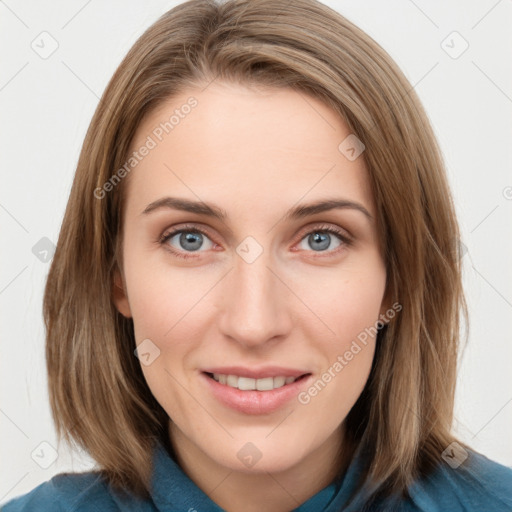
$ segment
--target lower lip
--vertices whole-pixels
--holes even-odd
[[[206,383],[213,394],[222,404],[235,410],[247,414],[257,415],[273,413],[299,394],[300,390],[308,383],[312,376],[310,374],[290,384],[287,384],[279,388],[267,391],[260,391],[254,390],[244,391],[219,383],[202,371],[201,377]]]

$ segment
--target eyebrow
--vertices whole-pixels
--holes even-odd
[[[145,208],[141,214],[147,214],[163,208],[171,209],[188,212],[215,218],[223,222],[228,218],[226,211],[215,205],[200,201],[194,201],[186,199],[173,197],[163,197],[151,203]],[[333,198],[335,199],[329,199],[321,200],[308,204],[304,204],[296,206],[287,211],[284,217],[287,220],[292,220],[299,219],[335,209],[352,209],[363,213],[370,222],[374,218],[362,204],[350,200]]]

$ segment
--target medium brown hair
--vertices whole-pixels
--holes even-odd
[[[387,53],[370,37],[337,12],[314,0],[231,0],[221,3],[205,0],[190,0],[165,13],[136,41],[112,77],[98,105],[84,141],[44,295],[44,316],[47,333],[46,352],[51,407],[59,439],[75,442],[89,453],[114,487],[128,489],[142,497],[149,496],[152,448],[157,440],[169,448],[168,416],[150,392],[136,357],[133,322],[116,311],[112,298],[114,272],[122,267],[121,253],[125,179],[100,198],[95,194],[125,162],[135,133],[143,118],[168,99],[192,85],[205,86],[214,79],[292,89],[319,99],[336,111],[365,146],[364,157],[376,205],[379,238],[387,269],[386,295],[402,305],[401,313],[379,332],[372,370],[364,391],[346,418],[347,443],[354,447],[364,442],[372,454],[363,478],[374,483],[375,496],[404,491],[413,478],[429,471],[441,460],[440,454],[454,438],[451,433],[461,311],[468,317],[462,288],[459,252],[459,230],[442,157],[428,119],[413,88]]]

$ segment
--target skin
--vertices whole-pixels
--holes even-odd
[[[199,377],[202,367],[226,365],[259,366],[269,364],[305,369],[318,378],[347,350],[360,332],[374,324],[389,306],[384,297],[386,280],[385,262],[378,246],[375,206],[363,157],[350,162],[337,147],[351,132],[337,113],[316,99],[289,89],[250,88],[232,83],[215,81],[205,89],[191,88],[165,102],[140,123],[132,147],[139,148],[155,128],[193,95],[199,103],[129,174],[123,228],[123,268],[115,277],[114,303],[122,315],[133,318],[136,344],[150,338],[161,353],[149,366],[140,364],[150,389],[170,417],[169,434],[183,471],[213,500],[228,511],[285,511],[297,507],[330,483],[344,464],[333,455],[342,447],[344,420],[367,383],[376,341],[371,335],[367,344],[306,406],[295,399],[271,414],[249,415],[229,409],[214,398]],[[229,218],[224,222],[198,214],[162,208],[149,214],[141,213],[150,203],[166,195],[214,203],[225,210]],[[373,217],[371,221],[356,209],[336,209],[296,220],[284,220],[285,211],[297,205],[327,198],[345,198],[362,204]],[[185,223],[206,229],[207,236],[198,235],[203,244],[196,252],[177,235],[161,245],[160,236]],[[350,246],[331,233],[328,247],[318,250],[308,234],[328,225],[352,236]],[[253,263],[248,263],[235,251],[246,236],[252,236],[264,251]],[[261,459],[251,467],[245,467],[236,454],[249,441],[261,452]],[[194,256],[186,260],[173,255],[169,248]]]

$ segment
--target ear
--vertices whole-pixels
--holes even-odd
[[[131,318],[132,317],[127,295],[126,290],[126,286],[122,275],[118,267],[116,267],[114,274],[112,294],[113,300],[116,307],[121,314],[127,318]]]

